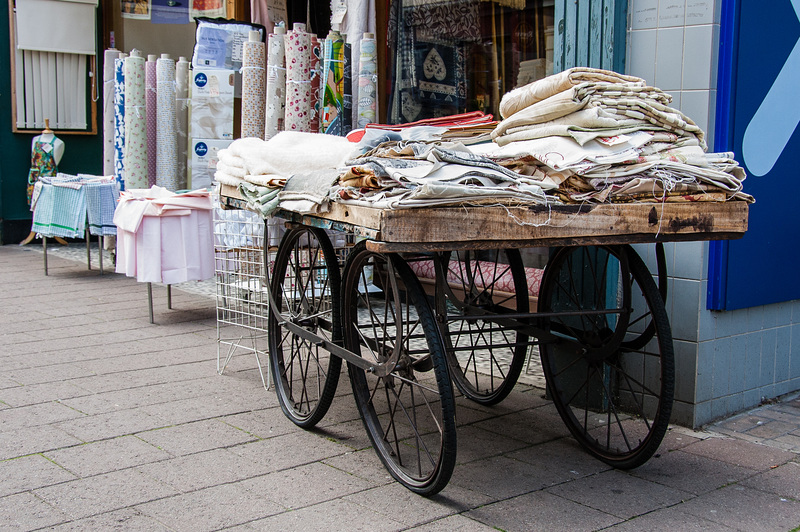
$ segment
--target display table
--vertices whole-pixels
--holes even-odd
[[[133,189],[122,192],[114,218],[117,229],[117,257],[116,272],[136,278],[138,282],[147,282],[150,306],[150,319],[152,324],[152,294],[151,283],[157,282],[169,285],[188,281],[209,279],[214,275],[214,255],[212,213],[213,206],[210,194],[206,189],[180,194],[173,193],[161,187],[154,186],[150,189]]]
[[[103,273],[102,239],[105,236],[118,234],[113,219],[119,194],[119,188],[113,177],[105,177],[80,174],[76,176],[65,174],[59,174],[54,177],[42,177],[36,184],[32,199],[31,209],[33,213],[32,231],[43,238],[44,263],[45,275],[47,275],[47,238],[80,238],[85,236],[87,248],[87,266],[91,270],[91,257],[89,243],[90,235],[97,235],[100,248],[100,272]]]

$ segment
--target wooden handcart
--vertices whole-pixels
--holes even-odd
[[[743,200],[720,203],[656,203],[542,206],[469,206],[390,210],[333,204],[329,213],[312,216],[280,211],[288,226],[277,252],[271,284],[268,330],[272,377],[283,412],[298,426],[312,427],[324,417],[334,397],[343,360],[347,362],[354,398],[374,448],[393,478],[421,495],[433,495],[446,485],[457,461],[454,386],[470,400],[490,406],[506,397],[515,384],[532,346],[538,347],[549,396],[572,434],[588,452],[614,467],[631,468],[645,463],[656,451],[667,429],[672,406],[675,374],[672,337],[666,307],[666,271],[662,242],[739,238],[747,229],[748,206]],[[520,248],[551,246],[537,298],[530,298]],[[328,235],[330,230],[352,232],[358,241],[341,265]],[[633,247],[632,243],[657,243],[658,271],[655,279]],[[222,203],[235,208],[245,207],[234,189],[222,187]],[[432,271],[429,281],[414,272]]]

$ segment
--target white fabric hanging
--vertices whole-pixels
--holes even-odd
[[[16,5],[17,39],[17,48],[25,50],[93,55],[96,51],[96,14],[97,0],[17,0]]]

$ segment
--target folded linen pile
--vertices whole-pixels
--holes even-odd
[[[694,122],[679,111],[668,107],[671,97],[656,87],[647,86],[644,79],[620,75],[610,71],[578,67],[560,73],[511,91],[504,96],[500,106],[503,118],[491,135],[500,146],[516,141],[555,136],[569,136],[582,145],[589,140],[641,131],[668,132],[691,139],[696,138],[701,146],[705,147],[703,132]]]
[[[545,202],[545,190],[555,188],[557,183],[533,176],[525,176],[504,167],[484,157],[473,153],[463,145],[457,143],[437,145],[421,142],[386,143],[355,159],[347,161],[347,169],[340,174],[337,185],[330,194],[336,201],[391,209],[427,206],[508,201],[541,203]]]
[[[734,198],[753,202],[753,198],[741,191],[745,175],[730,153],[706,153],[704,133],[689,117],[667,105],[672,98],[658,88],[647,86],[644,80],[597,69],[574,68],[514,90],[504,96],[500,108],[503,119],[492,133],[495,143],[471,146],[472,151],[521,174],[535,176],[542,174],[559,185],[551,193],[564,202],[699,201],[721,201]]]
[[[330,173],[335,181],[337,169],[342,166],[355,147],[345,138],[337,136],[293,131],[282,131],[266,141],[256,138],[244,138],[233,141],[228,148],[219,151],[219,161],[215,178],[217,182],[237,187],[242,195],[247,199],[249,207],[265,216],[274,212],[277,208],[279,199],[278,194],[284,187],[290,177],[323,172]],[[287,201],[306,198],[300,198],[281,192],[281,196]],[[315,203],[320,204],[323,200],[319,198]],[[314,210],[309,205],[304,203],[305,207]]]

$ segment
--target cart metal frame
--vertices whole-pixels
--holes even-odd
[[[283,411],[294,423],[307,428],[321,420],[333,399],[342,361],[347,362],[354,397],[376,452],[393,477],[411,490],[427,496],[444,489],[454,468],[456,447],[453,384],[468,398],[487,405],[501,401],[514,385],[531,346],[539,346],[549,394],[574,437],[592,455],[618,468],[638,467],[657,450],[669,421],[674,383],[673,346],[665,306],[666,274],[662,242],[739,238],[747,229],[748,204],[739,201],[722,203],[685,203],[574,205],[480,205],[387,211],[334,203],[326,214],[312,215],[281,211],[289,229],[279,247],[269,294],[270,359],[273,379]],[[546,246],[555,248],[546,267],[537,309],[529,309],[525,298],[513,296],[525,289],[518,248]],[[325,230],[344,231],[361,239],[341,269]],[[433,294],[426,294],[408,261],[433,260],[436,280]],[[630,244],[647,242],[657,244],[658,269],[656,281]],[[497,371],[487,385],[476,369],[476,353],[489,357],[490,368]],[[222,201],[231,208],[244,208],[235,191],[222,189]],[[494,290],[501,275],[514,282],[504,293]]]

